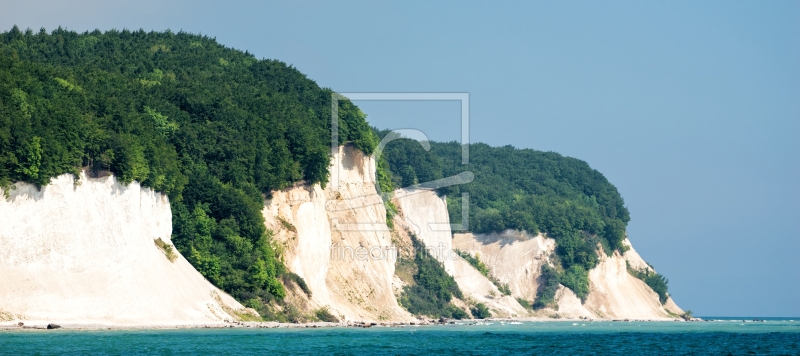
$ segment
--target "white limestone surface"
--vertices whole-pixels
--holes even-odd
[[[228,312],[244,308],[232,298],[209,283],[175,249],[176,260],[171,263],[154,242],[158,237],[169,244],[172,229],[170,205],[167,197],[134,183],[121,185],[113,176],[95,179],[82,175],[77,183],[72,175],[66,174],[53,179],[41,189],[27,183],[17,183],[7,198],[0,197],[0,310],[7,321],[20,321],[29,324],[52,322],[78,324],[139,325],[175,325],[216,323],[234,319]]]
[[[452,236],[447,206],[444,198],[438,196],[434,190],[414,189],[400,189],[395,192],[393,200],[398,203],[402,218],[419,240],[424,243],[430,254],[438,260],[443,263],[445,269],[449,274],[454,275],[454,264],[455,256],[452,252]]]
[[[617,252],[610,256],[602,256],[599,264],[589,272],[590,292],[584,306],[599,317],[615,319],[625,318],[630,319],[673,319],[660,302],[657,294],[641,280],[627,272],[626,259]]]
[[[558,309],[544,312],[548,315],[556,315],[572,318],[583,317],[615,319],[672,319],[675,315],[683,312],[671,298],[663,305],[659,302],[658,295],[642,281],[628,272],[626,262],[636,269],[646,268],[652,270],[631,246],[627,238],[624,242],[629,248],[624,256],[616,252],[611,256],[601,255],[599,264],[589,272],[590,292],[584,303],[570,290],[561,286],[556,294],[555,299]],[[500,234],[455,234],[453,242],[454,247],[479,257],[490,269],[490,273],[502,283],[508,283],[512,296],[534,301],[540,283],[541,266],[549,261],[556,248],[555,241],[542,235],[532,236],[523,232],[510,230]]]
[[[391,235],[386,224],[386,211],[375,186],[375,163],[373,158],[364,155],[350,146],[342,146],[332,157],[331,180],[324,189],[318,183],[312,186],[300,185],[272,193],[271,199],[266,200],[263,212],[267,228],[273,231],[275,240],[279,245],[288,268],[305,280],[313,295],[305,301],[310,309],[328,307],[331,312],[344,320],[411,320],[412,316],[399,305],[394,295],[393,285],[396,257],[393,253]]]
[[[483,303],[492,311],[492,315],[496,317],[523,317],[528,315],[527,311],[511,296],[504,296],[492,282],[455,253],[454,241],[449,225],[449,215],[444,197],[439,197],[433,190],[411,189],[403,189],[395,192],[394,199],[398,206],[402,218],[405,224],[427,248],[429,253],[442,263],[446,272],[452,275],[467,299]]]
[[[511,296],[503,295],[495,285],[465,260],[459,257],[454,262],[454,278],[463,294],[472,300],[485,304],[491,312],[493,317],[513,318],[522,317],[528,317],[528,312]]]
[[[555,247],[555,241],[540,235],[533,236],[524,232],[509,230],[502,233],[483,234],[461,233],[454,234],[453,241],[454,248],[467,252],[481,260],[490,270],[493,277],[498,279],[501,283],[508,284],[513,296],[531,301],[535,299],[539,285],[539,278],[542,264],[546,264]]]

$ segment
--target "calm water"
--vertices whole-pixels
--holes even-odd
[[[432,354],[570,354],[589,353],[612,354],[775,354],[800,355],[800,319],[790,319],[761,322],[721,321],[688,323],[670,322],[526,322],[521,324],[463,325],[420,327],[357,329],[351,328],[307,329],[208,329],[118,331],[0,331],[0,354],[119,354],[218,354],[229,355],[252,354]]]

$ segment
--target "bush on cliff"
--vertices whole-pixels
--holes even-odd
[[[491,313],[486,305],[482,303],[477,303],[472,309],[471,307],[471,312],[474,318],[479,319],[485,319],[491,317]]]
[[[539,287],[538,294],[536,299],[532,306],[533,309],[542,309],[548,307],[556,307],[555,300],[555,296],[559,286],[560,285],[558,271],[554,268],[544,263],[541,268],[541,273],[540,278],[542,282]]]
[[[651,269],[645,269],[637,270],[631,267],[629,262],[626,261],[627,269],[629,273],[643,281],[654,291],[659,295],[659,301],[663,304],[669,299],[668,287],[669,282],[667,278]]]
[[[410,262],[414,264],[413,283],[405,287],[399,301],[401,305],[414,315],[421,315],[433,317],[464,318],[467,313],[450,303],[453,297],[463,298],[462,293],[454,279],[445,271],[442,263],[429,254],[423,243],[412,234],[411,238],[414,251],[412,261],[399,261],[406,264]]]

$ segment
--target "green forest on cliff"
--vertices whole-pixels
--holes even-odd
[[[173,243],[205,277],[240,300],[268,302],[281,299],[286,292],[279,280],[288,273],[277,259],[261,214],[264,195],[299,181],[323,184],[327,181],[330,149],[330,105],[332,90],[321,88],[300,72],[280,61],[257,59],[251,54],[222,46],[212,38],[180,32],[112,31],[79,33],[59,29],[21,32],[17,27],[0,35],[0,185],[6,192],[16,180],[45,186],[51,178],[65,173],[78,174],[83,168],[96,177],[112,173],[125,183],[135,181],[169,195],[173,212]],[[342,142],[353,142],[358,149],[371,154],[376,139],[358,108],[346,101],[340,103],[339,135]]]
[[[559,283],[571,289],[583,300],[589,295],[588,272],[599,263],[598,253],[626,252],[627,247],[623,244],[626,226],[631,217],[618,190],[599,172],[583,161],[553,152],[545,152],[528,149],[517,149],[511,146],[493,147],[480,143],[470,144],[469,149],[469,165],[462,164],[462,148],[459,142],[430,142],[430,150],[426,151],[420,143],[414,140],[402,138],[389,142],[383,150],[381,160],[391,173],[378,183],[392,187],[405,187],[450,177],[468,171],[474,174],[474,182],[438,188],[439,194],[446,196],[451,222],[462,222],[462,195],[467,192],[469,201],[469,231],[477,233],[500,233],[510,228],[534,234],[542,232],[556,240],[558,260],[551,273]],[[666,279],[659,275],[649,285],[666,296]],[[377,135],[383,139],[390,131],[375,129]],[[542,289],[538,298],[547,298],[551,291]]]
[[[326,184],[329,174],[331,89],[322,88],[293,67],[276,60],[256,59],[252,54],[225,47],[209,37],[185,33],[116,30],[78,33],[59,28],[52,32],[13,29],[0,34],[0,187],[7,192],[17,180],[45,186],[51,178],[68,172],[77,176],[82,170],[95,177],[113,174],[124,183],[137,182],[169,195],[173,214],[173,243],[206,278],[241,301],[267,303],[285,297],[282,281],[296,280],[279,260],[261,214],[264,196],[298,182]],[[452,221],[461,221],[461,193],[469,193],[469,230],[480,233],[514,229],[545,233],[557,240],[559,281],[585,299],[588,288],[587,271],[597,265],[597,245],[608,253],[621,249],[629,214],[616,188],[583,161],[550,152],[471,144],[469,165],[461,165],[461,144],[433,142],[429,152],[410,139],[390,142],[378,163],[378,177],[383,191],[473,171],[475,182],[438,189],[446,196]],[[347,100],[339,102],[339,142],[350,142],[358,149],[370,155],[385,132],[370,128],[360,110]]]

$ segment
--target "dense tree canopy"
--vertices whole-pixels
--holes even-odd
[[[556,239],[560,265],[556,266],[561,274],[558,280],[583,298],[588,294],[588,271],[598,263],[598,245],[607,253],[617,250],[624,250],[625,227],[630,218],[622,198],[615,187],[600,173],[582,161],[552,152],[543,152],[530,149],[517,149],[511,146],[493,147],[480,143],[469,145],[469,165],[462,165],[462,146],[456,142],[430,142],[431,150],[426,152],[421,144],[408,138],[390,142],[384,150],[382,158],[388,163],[392,185],[402,187],[453,176],[465,171],[471,171],[475,178],[471,183],[440,188],[439,193],[446,195],[451,221],[460,222],[462,193],[469,193],[469,230],[478,233],[502,232],[507,229],[523,230],[533,234],[542,232]],[[389,131],[376,131],[383,138]]]
[[[261,215],[264,195],[300,181],[325,184],[329,176],[331,90],[320,87],[294,68],[276,60],[260,60],[248,53],[224,47],[211,38],[185,33],[116,30],[79,33],[63,30],[21,31],[16,27],[0,35],[0,186],[7,192],[17,180],[45,186],[53,176],[85,170],[94,178],[112,173],[125,184],[135,181],[170,196],[173,212],[173,241],[180,252],[209,280],[243,301],[281,299],[285,292],[278,278],[287,273],[272,246]],[[533,233],[544,232],[558,241],[558,280],[585,297],[587,271],[597,264],[597,245],[606,251],[621,250],[629,215],[616,188],[583,161],[549,152],[474,144],[470,148],[470,165],[461,165],[461,146],[457,143],[432,143],[432,150],[426,151],[416,142],[405,139],[389,143],[378,163],[378,179],[384,191],[447,177],[466,171],[474,172],[475,182],[439,189],[446,197],[452,221],[461,221],[461,194],[470,193],[469,230],[480,233],[517,229]],[[339,141],[352,143],[360,150],[371,155],[378,137],[366,123],[364,114],[346,99],[339,105]]]
[[[404,268],[403,264],[410,264],[413,271],[413,283],[403,287],[403,291],[398,302],[411,313],[415,315],[423,315],[433,317],[443,317],[461,319],[466,318],[466,312],[450,302],[454,298],[464,299],[463,294],[453,277],[446,272],[442,263],[430,254],[423,243],[412,234],[411,238],[414,252],[412,257],[406,260],[402,259],[398,262],[401,264],[400,268]]]
[[[278,278],[285,271],[273,249],[261,215],[263,195],[299,181],[326,184],[329,175],[331,91],[318,86],[295,69],[277,60],[260,60],[248,53],[224,47],[211,38],[185,33],[116,30],[79,33],[63,30],[21,31],[16,27],[0,35],[0,185],[7,191],[16,180],[45,185],[53,177],[86,169],[93,177],[113,174],[126,184],[135,181],[171,196],[175,245],[201,273],[218,286],[241,299],[268,301],[285,295]],[[362,113],[348,101],[340,102],[339,142],[352,141],[358,149],[370,154],[376,140]]]

